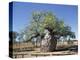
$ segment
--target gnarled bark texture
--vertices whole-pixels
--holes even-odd
[[[41,42],[41,52],[51,52],[55,50],[56,48],[57,43],[57,39],[55,38],[53,34],[48,33],[47,32]]]

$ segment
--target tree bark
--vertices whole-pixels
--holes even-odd
[[[51,34],[51,39],[46,39],[48,40],[43,39],[41,43],[42,43],[41,48],[41,52],[53,52],[56,48],[57,43],[57,39],[52,35]]]
[[[50,52],[52,52],[56,50],[57,40],[54,36],[51,36],[50,44],[49,49]]]

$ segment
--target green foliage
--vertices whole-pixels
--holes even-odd
[[[43,35],[44,33],[44,29],[46,28],[50,29],[50,31],[55,37],[55,34],[58,38],[62,37],[65,37],[70,36],[70,38],[75,38],[75,36],[74,32],[71,31],[71,27],[70,26],[66,26],[63,20],[60,20],[54,15],[50,12],[33,12],[32,15],[32,19],[30,25],[24,30],[24,34],[23,35],[25,34],[26,35],[26,39],[29,40],[31,37],[36,35],[39,34],[39,36]]]

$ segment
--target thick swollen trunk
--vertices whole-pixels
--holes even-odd
[[[49,44],[48,40],[44,39],[42,39],[41,44],[41,52],[48,52],[49,50]]]
[[[43,39],[41,43],[42,43],[41,46],[41,52],[53,52],[56,48],[57,43],[57,39],[55,38],[53,38],[55,37],[51,35],[51,39]]]
[[[51,36],[50,44],[49,49],[50,52],[53,52],[56,48],[57,43],[57,39],[53,36]]]

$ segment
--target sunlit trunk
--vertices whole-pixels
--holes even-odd
[[[45,39],[43,39],[41,43],[42,43],[41,46],[41,51],[44,52],[52,52],[56,49],[57,41],[57,39],[53,36],[55,35],[50,35],[51,38]]]

